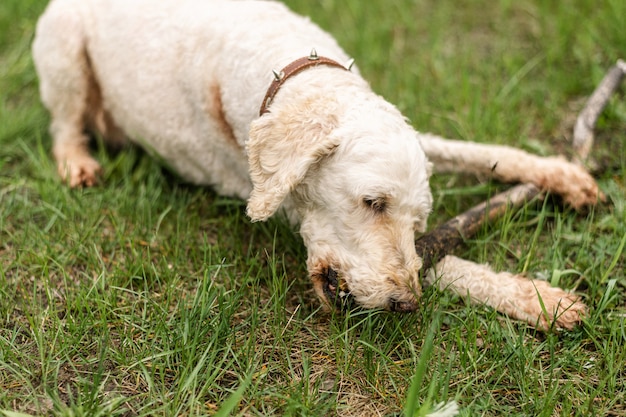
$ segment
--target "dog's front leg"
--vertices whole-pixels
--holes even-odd
[[[420,134],[420,141],[427,156],[433,164],[435,171],[442,172],[465,172],[485,176],[489,176],[504,182],[532,183],[544,191],[548,191],[561,195],[567,203],[577,209],[596,203],[601,196],[595,181],[586,170],[560,157],[540,157],[509,146],[483,144],[446,139],[431,134]]]
[[[442,290],[450,290],[462,297],[468,296],[474,303],[485,304],[513,318],[525,321],[542,330],[548,330],[553,326],[557,328],[571,329],[580,322],[582,317],[586,314],[587,308],[578,297],[559,288],[551,287],[549,283],[543,281],[533,280],[507,272],[495,272],[487,265],[477,264],[448,254],[426,275],[426,283],[435,285]]]

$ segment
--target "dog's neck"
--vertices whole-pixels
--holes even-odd
[[[317,54],[314,48],[309,56],[300,58],[292,62],[279,71],[273,70],[274,79],[270,85],[264,98],[261,105],[259,115],[261,116],[269,111],[269,108],[275,95],[286,80],[295,75],[307,69],[321,65],[341,68],[349,71],[353,61],[351,61],[345,66],[329,58],[317,55]]]

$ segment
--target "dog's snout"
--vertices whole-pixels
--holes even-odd
[[[417,307],[416,301],[399,301],[394,299],[390,299],[389,309],[394,312],[412,312],[416,311]]]

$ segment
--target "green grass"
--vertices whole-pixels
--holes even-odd
[[[552,199],[508,215],[473,238],[458,254],[479,262],[545,279],[581,294],[592,310],[581,328],[557,334],[540,334],[485,307],[471,306],[453,296],[427,288],[418,314],[404,315],[356,310],[343,314],[323,314],[306,278],[304,246],[281,220],[252,225],[246,220],[243,203],[179,182],[137,149],[114,155],[96,145],[96,153],[106,170],[101,187],[71,191],[58,182],[50,154],[48,117],[39,102],[29,47],[36,18],[45,6],[44,0],[2,0],[0,7],[0,411],[0,415],[111,416],[147,416],[254,415],[395,415],[421,413],[432,404],[456,399],[464,416],[551,416],[626,415],[626,287],[624,245],[626,230],[626,103],[623,90],[613,98],[599,121],[593,155],[599,166],[596,176],[609,201],[586,215],[577,214]],[[352,55],[375,90],[400,107],[418,130],[483,142],[509,143],[544,155],[568,150],[574,118],[605,72],[626,50],[625,1],[474,1],[465,6],[431,0],[370,1],[290,0],[288,4],[332,32]],[[440,176],[433,179],[435,205],[430,224],[438,224],[503,187],[458,176]]]

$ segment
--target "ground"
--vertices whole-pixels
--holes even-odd
[[[572,332],[543,334],[485,308],[469,305],[450,295],[427,288],[418,313],[405,315],[356,310],[341,314],[322,313],[306,277],[304,246],[281,219],[253,225],[245,218],[243,202],[216,196],[211,190],[186,185],[138,149],[115,154],[94,141],[94,151],[105,168],[101,186],[73,191],[59,183],[51,157],[47,115],[38,101],[37,83],[29,50],[36,18],[46,5],[44,0],[2,0],[0,12],[0,413],[66,416],[199,416],[232,410],[240,415],[398,415],[416,399],[418,406],[456,399],[464,416],[531,415],[625,415],[626,353],[626,285],[624,251],[626,231],[625,89],[616,94],[599,121],[593,156],[598,162],[595,174],[609,201],[586,214],[574,213],[550,197],[485,228],[458,252],[466,258],[544,279],[579,293],[591,308],[589,320]],[[585,99],[626,46],[626,2],[609,0],[600,7],[590,0],[553,2],[475,2],[465,5],[428,0],[387,2],[289,0],[288,4],[328,29],[351,54],[375,90],[400,107],[417,129],[461,139],[511,144],[541,154],[568,153],[573,122]],[[435,205],[430,224],[436,225],[507,186],[455,175],[433,178]]]

